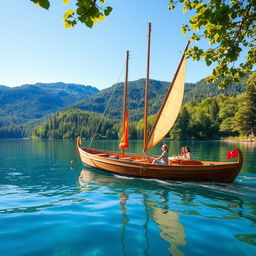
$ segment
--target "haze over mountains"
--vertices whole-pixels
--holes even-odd
[[[101,91],[94,87],[75,84],[68,84],[60,82],[58,83],[50,83],[46,84],[42,83],[24,85],[19,87],[9,87],[0,85],[0,137],[18,137],[27,136],[29,130],[37,125],[53,114],[64,109],[77,108],[97,113],[103,113],[108,103],[109,105],[106,116],[117,119],[121,117],[122,110],[123,90],[124,83],[119,83]],[[217,90],[217,84],[208,85],[202,80],[197,83],[190,83],[185,85],[185,90],[184,103],[193,99],[201,99],[206,97],[215,96],[221,93],[234,95],[243,92],[245,88],[245,80],[236,85],[231,85],[229,89],[223,90]],[[144,100],[144,93],[145,79],[139,79],[138,81],[129,81],[128,98],[129,117],[133,121],[141,119],[143,114]],[[164,81],[150,80],[149,105],[149,114],[155,114],[158,110],[167,90],[169,83]],[[109,102],[110,96],[113,99]]]

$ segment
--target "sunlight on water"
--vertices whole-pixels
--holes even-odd
[[[243,145],[239,145],[244,154],[245,160],[242,172],[232,184],[205,182],[190,182],[149,179],[141,179],[108,174],[104,172],[82,167],[74,149],[74,141],[41,141],[19,140],[0,140],[0,249],[1,255],[15,256],[20,255],[70,255],[74,256],[95,255],[199,255],[256,255],[256,205],[256,172],[255,147]],[[197,159],[225,160],[225,152],[231,150],[236,145],[220,142],[197,142],[185,141],[183,142],[170,142],[170,151],[177,153],[181,145],[185,144],[193,148],[193,154]],[[117,149],[116,142],[108,141],[99,141],[93,146],[102,147],[107,147],[113,150]],[[135,153],[140,151],[141,142],[131,142],[131,147]],[[158,154],[161,149],[156,149],[152,154]],[[70,160],[74,160],[74,164],[70,164]]]

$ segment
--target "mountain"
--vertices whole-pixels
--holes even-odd
[[[18,87],[12,88],[4,86],[0,86],[0,138],[5,137],[20,137],[27,136],[28,131],[39,124],[51,115],[62,110],[75,108],[88,111],[103,114],[108,104],[108,107],[105,116],[115,119],[120,119],[122,114],[123,89],[124,83],[118,83],[109,88],[100,91],[94,87],[74,84],[56,83],[51,83],[47,84],[41,83],[33,84],[29,84]],[[185,88],[184,103],[193,100],[199,100],[208,97],[215,96],[222,93],[230,95],[234,95],[239,94],[244,91],[245,87],[246,79],[242,79],[240,84],[230,85],[230,88],[223,90],[218,89],[217,84],[206,84],[203,79],[197,83],[186,83]],[[143,116],[144,112],[144,103],[145,79],[138,80],[129,82],[128,91],[128,97],[129,119],[132,121],[140,120]],[[169,86],[169,82],[154,80],[150,80],[149,97],[149,106],[148,111],[149,115],[154,114],[158,111],[160,106]]]
[[[68,105],[90,96],[100,91],[95,87],[76,84],[68,84],[59,82],[57,83],[52,83],[46,84],[42,83],[32,84],[28,84],[21,86],[12,88],[4,86],[0,86],[0,138],[1,136],[1,131],[7,130],[16,126],[30,127],[35,125],[36,123],[40,123],[42,119],[46,118],[47,116],[63,109]]]
[[[107,117],[120,119],[122,114],[123,89],[124,83],[118,83],[87,98],[70,106],[70,107],[97,113],[104,113],[106,106],[109,106],[105,114]],[[208,84],[203,80],[196,83],[185,83],[185,91],[183,103],[187,102],[193,99],[198,100],[203,98],[216,96],[222,93],[232,95],[240,94],[245,88],[245,79],[239,84],[234,84],[224,90],[218,89],[218,83]],[[129,119],[132,121],[136,121],[142,118],[144,114],[144,105],[145,79],[140,79],[138,80],[129,82],[128,91],[128,100],[127,98],[129,113]],[[150,80],[149,97],[149,106],[148,111],[149,115],[157,113],[159,109],[170,83],[168,82],[154,80]]]
[[[124,83],[118,83],[109,88],[103,90],[88,98],[77,103],[71,106],[74,108],[79,108],[79,109],[93,112],[98,113],[103,113],[105,109],[106,105],[109,105],[106,116],[113,118],[120,118],[122,111],[123,93],[123,89]],[[142,117],[141,112],[144,106],[145,79],[141,79],[136,81],[130,81],[128,88],[128,101],[129,115],[131,119],[137,120]],[[167,89],[169,83],[155,80],[150,80],[151,89],[149,97],[150,99],[150,104],[152,104],[152,108],[155,108],[155,103],[151,103],[151,98],[156,99],[157,102],[163,99],[163,97]],[[109,98],[111,100],[109,103]]]
[[[204,79],[201,80],[195,84],[193,85],[195,86],[186,92],[185,90],[184,102],[188,102],[192,99],[202,99],[208,97],[213,97],[222,94],[233,96],[241,93],[245,91],[246,83],[248,76],[247,76],[243,78],[242,78],[239,83],[236,83],[230,84],[228,88],[224,89],[222,89],[218,88],[218,82],[213,83],[211,84],[207,84]],[[186,86],[187,88],[187,83]]]

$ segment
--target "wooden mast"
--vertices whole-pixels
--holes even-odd
[[[148,99],[149,81],[149,74],[150,56],[150,51],[151,33],[151,23],[149,23],[148,26],[148,45],[147,62],[146,80],[145,91],[145,97],[144,114],[144,139],[143,148],[143,152],[145,152],[144,149],[145,151],[147,140],[147,135],[148,111]]]
[[[129,52],[127,49],[126,56],[126,68],[125,81],[123,95],[123,133],[125,130],[125,114],[127,111],[127,96],[128,80],[128,72],[129,56]],[[123,155],[124,153],[124,149],[121,149],[121,154]]]

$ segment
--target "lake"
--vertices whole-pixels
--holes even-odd
[[[82,166],[76,154],[73,140],[35,141],[24,139],[2,139],[0,144],[0,255],[16,256],[21,255],[87,256],[116,255],[215,255],[256,255],[256,143],[230,143],[218,141],[168,141],[170,155],[177,154],[181,146],[189,145],[195,159],[204,160],[226,161],[226,152],[238,146],[244,154],[244,165],[239,175],[232,184],[205,182],[164,181],[122,177],[106,173]],[[103,149],[118,150],[117,141],[95,141],[92,146]],[[130,141],[131,152],[141,152],[142,141]],[[149,153],[159,155],[161,150],[159,145]],[[69,163],[74,159],[74,164]]]

